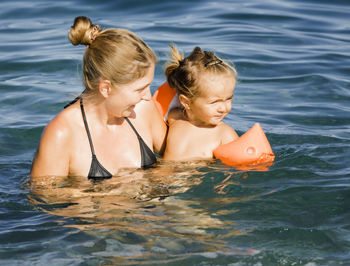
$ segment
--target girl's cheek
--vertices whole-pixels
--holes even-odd
[[[231,109],[232,107],[232,102],[230,102],[232,101],[228,102],[226,106],[227,110],[228,113]]]

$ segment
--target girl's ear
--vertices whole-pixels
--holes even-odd
[[[179,95],[179,100],[181,104],[186,110],[190,108],[190,104],[191,102],[190,98],[189,98],[186,96],[182,94]]]
[[[107,98],[109,95],[111,91],[111,85],[112,85],[110,81],[108,80],[100,80],[99,85],[99,91],[101,95],[105,98]]]

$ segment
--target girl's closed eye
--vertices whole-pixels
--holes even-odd
[[[228,102],[232,101],[233,97],[230,97],[226,99],[218,99],[210,101],[209,104],[214,104],[224,102]]]

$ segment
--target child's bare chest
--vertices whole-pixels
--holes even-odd
[[[213,150],[220,144],[220,140],[217,128],[190,128],[184,138],[184,142],[186,153],[193,155],[190,157],[209,158],[213,158]]]

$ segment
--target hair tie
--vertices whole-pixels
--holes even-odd
[[[212,60],[208,61],[210,62],[205,63],[205,67],[213,66],[214,65],[221,64],[224,62],[222,60],[218,59],[214,59]]]
[[[90,40],[89,41],[90,44],[96,39],[98,31],[99,31],[99,26],[97,25],[93,25],[93,27],[89,35]]]

